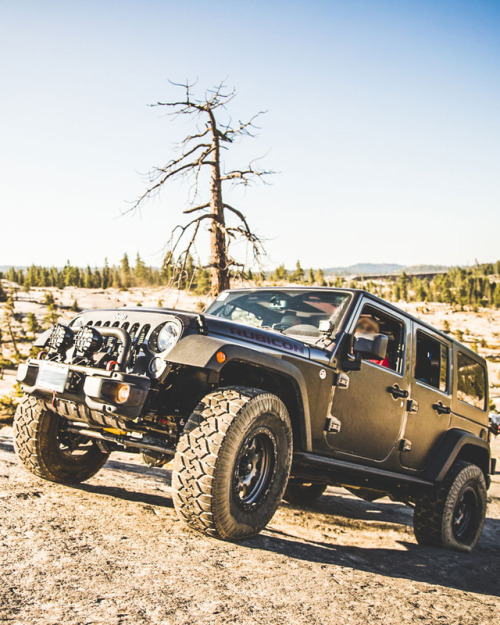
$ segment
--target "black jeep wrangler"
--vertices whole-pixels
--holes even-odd
[[[477,544],[485,518],[489,475],[493,470],[489,447],[487,368],[482,357],[442,333],[367,292],[343,289],[277,287],[223,291],[203,314],[163,309],[125,308],[114,310],[90,310],[77,315],[67,326],[58,324],[38,338],[39,355],[19,366],[18,377],[26,393],[15,415],[15,448],[22,463],[37,476],[60,483],[75,483],[89,479],[103,466],[112,451],[138,451],[149,464],[159,466],[173,459],[172,491],[176,511],[191,527],[224,539],[240,539],[257,534],[269,522],[282,498],[293,503],[310,503],[330,485],[340,485],[368,501],[386,496],[414,507],[414,528],[418,543],[469,551]]]

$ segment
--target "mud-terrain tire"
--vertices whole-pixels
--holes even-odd
[[[286,488],[283,499],[286,501],[295,505],[303,505],[307,506],[312,504],[320,498],[327,488],[327,484],[319,483],[309,483],[294,479],[290,479]]]
[[[483,472],[477,465],[463,461],[457,461],[451,468],[446,478],[429,492],[417,499],[414,511],[414,533],[419,544],[446,548],[464,552],[470,552],[478,542],[485,521],[487,500],[487,490]]]
[[[32,396],[25,395],[18,406],[14,419],[14,448],[19,459],[30,472],[37,476],[50,481],[66,484],[73,484],[82,482],[87,480],[97,473],[107,461],[109,454],[102,451],[95,441],[81,438],[74,441],[74,447],[69,439],[65,442],[61,432],[61,417],[55,413],[47,409],[45,403]]]
[[[173,501],[178,515],[193,528],[206,534],[226,540],[238,540],[257,535],[270,521],[282,498],[290,471],[292,456],[292,430],[287,409],[279,398],[262,390],[243,387],[227,387],[206,395],[190,417],[180,438],[175,456],[172,478]]]

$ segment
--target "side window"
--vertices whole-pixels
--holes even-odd
[[[458,351],[457,358],[457,382],[458,386],[457,393],[458,399],[464,402],[482,410],[486,409],[485,402],[486,395],[485,382],[486,379],[484,367],[478,362]]]
[[[389,339],[386,358],[380,361],[371,361],[375,364],[386,367],[398,373],[402,373],[404,365],[405,341],[405,326],[403,322],[372,305],[366,304],[363,308],[357,321],[354,332],[357,333],[378,333],[385,334]]]
[[[449,348],[444,344],[421,331],[417,329],[416,338],[416,354],[415,377],[416,379],[445,393],[449,391]]]

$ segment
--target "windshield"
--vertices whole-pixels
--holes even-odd
[[[319,325],[320,321],[332,319],[334,332],[338,326],[350,300],[350,294],[343,292],[331,290],[291,290],[278,288],[250,291],[228,291],[221,293],[215,301],[206,310],[205,314],[218,317],[252,326],[274,330],[289,335],[293,335],[303,340],[312,340],[320,337]]]

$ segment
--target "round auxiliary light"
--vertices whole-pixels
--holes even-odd
[[[103,338],[99,332],[92,326],[84,326],[75,334],[75,348],[80,354],[89,355],[99,350],[102,346],[103,342]]]
[[[48,346],[50,350],[54,350],[60,352],[66,351],[73,343],[74,339],[74,334],[72,330],[68,327],[61,324],[56,324],[54,327],[48,340]]]
[[[150,361],[149,366],[149,370],[151,374],[156,378],[160,377],[164,371],[167,365],[165,361],[161,357],[157,356]]]
[[[156,344],[157,342],[158,351],[163,352],[167,352],[171,350],[177,342],[180,336],[180,328],[178,324],[172,321],[168,321],[162,327],[158,334]]]
[[[127,384],[119,384],[116,389],[115,394],[115,398],[117,403],[123,404],[124,403],[129,399],[130,393],[130,386]]]

